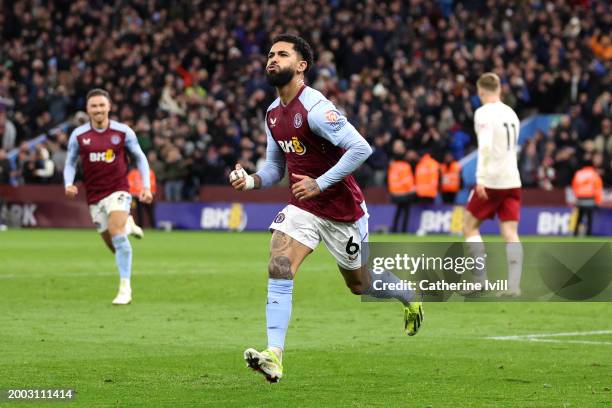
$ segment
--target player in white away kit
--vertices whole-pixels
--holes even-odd
[[[291,193],[290,203],[275,217],[270,227],[273,232],[270,248],[268,291],[266,310],[268,348],[262,352],[249,348],[243,353],[249,367],[260,372],[271,382],[277,382],[283,376],[282,355],[284,348],[285,336],[291,315],[293,279],[301,263],[322,240],[334,257],[349,289],[355,294],[370,294],[377,297],[394,297],[404,304],[404,327],[408,335],[415,335],[423,317],[421,302],[411,302],[415,293],[407,291],[388,291],[384,294],[372,292],[370,277],[365,264],[368,229],[368,216],[362,192],[351,174],[365,161],[372,151],[369,145],[332,103],[316,90],[304,85],[304,73],[312,64],[312,49],[302,38],[285,34],[275,38],[268,56],[266,71],[268,82],[277,88],[279,96],[269,107],[266,116],[267,149],[265,166],[255,174],[248,176],[239,164],[229,177],[233,187],[239,190],[268,187],[281,180],[286,164],[290,175]],[[383,278],[390,282],[399,281],[395,276],[388,274]]]
[[[497,214],[499,218],[501,235],[507,243],[506,248],[508,267],[508,290],[497,295],[515,297],[521,295],[520,282],[522,268],[523,252],[518,233],[518,222],[520,217],[521,183],[517,162],[517,151],[520,122],[515,112],[500,100],[501,88],[499,77],[493,73],[484,73],[477,82],[477,90],[483,105],[477,109],[474,116],[475,128],[478,139],[478,160],[476,176],[476,186],[472,192],[466,208],[464,222],[464,236],[470,247],[473,256],[484,256],[485,250],[478,226],[486,219],[492,218]],[[486,279],[486,270],[475,271],[476,279],[482,282]]]

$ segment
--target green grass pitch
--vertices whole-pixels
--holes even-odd
[[[0,400],[0,406],[167,407],[202,406],[270,407],[274,406],[433,407],[612,407],[612,334],[559,338],[559,342],[494,341],[486,337],[542,333],[581,332],[612,329],[612,303],[427,303],[424,325],[418,335],[410,339],[402,334],[402,308],[396,303],[363,303],[346,289],[334,262],[323,246],[308,258],[296,278],[293,309],[284,358],[285,376],[279,384],[272,385],[246,368],[241,355],[246,347],[265,347],[265,309],[268,233],[147,232],[144,241],[134,241],[133,304],[124,308],[110,305],[118,284],[113,258],[93,230],[9,230],[0,236],[0,388],[76,388],[76,401],[68,403],[12,403]],[[394,241],[416,239],[412,236],[393,236]],[[389,240],[388,236],[374,236],[372,240]]]

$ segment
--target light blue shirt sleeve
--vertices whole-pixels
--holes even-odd
[[[77,162],[79,155],[79,145],[76,133],[73,131],[69,139],[65,164],[63,173],[64,181],[64,185],[67,186],[74,184],[74,181],[76,173],[76,168]]]
[[[136,161],[137,167],[141,176],[143,183],[143,188],[151,189],[149,165],[146,157],[144,153],[139,145],[137,138],[134,131],[130,128],[127,129],[125,140],[125,146],[134,158]]]
[[[326,172],[316,179],[316,181],[321,191],[338,182],[355,171],[371,155],[372,151],[370,146],[367,142],[341,112],[339,112],[331,102],[326,100],[322,100],[310,110],[308,117],[308,122],[310,127],[313,132],[329,141],[334,145],[342,148],[346,150],[344,154],[337,163]]]
[[[267,126],[267,120],[266,122],[265,129],[267,137],[266,159],[262,169],[255,173],[261,178],[261,188],[269,187],[279,182],[283,178],[285,170],[285,162],[286,162],[284,154],[272,136],[270,131]]]

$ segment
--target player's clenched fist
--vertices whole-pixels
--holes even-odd
[[[253,176],[247,174],[240,164],[236,164],[235,169],[230,174],[229,180],[232,186],[237,190],[252,190],[255,186],[255,181]]]
[[[78,192],[78,188],[74,185],[69,185],[65,187],[65,195],[69,197],[69,198],[73,198],[77,196]]]
[[[153,198],[152,192],[149,190],[151,189],[143,188],[139,195],[139,201],[144,203],[149,204],[152,202]]]

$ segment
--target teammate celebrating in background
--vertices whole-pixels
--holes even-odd
[[[142,230],[136,225],[129,214],[131,201],[127,177],[128,169],[126,150],[130,152],[135,159],[143,181],[143,187],[139,197],[140,202],[150,203],[153,198],[150,190],[149,167],[146,157],[140,147],[134,131],[126,125],[109,119],[110,105],[110,96],[104,89],[93,89],[86,96],[86,109],[91,121],[73,130],[69,140],[67,157],[64,170],[65,194],[72,199],[79,193],[74,183],[77,159],[81,158],[87,202],[93,222],[105,243],[114,254],[120,277],[119,291],[112,303],[116,305],[124,305],[132,302],[132,293],[130,281],[132,262],[132,248],[127,235],[132,234],[141,238]]]
[[[238,190],[269,187],[282,179],[286,163],[290,178],[291,198],[289,203],[275,218],[270,227],[273,232],[270,248],[268,291],[266,310],[268,342],[268,348],[261,352],[249,348],[243,353],[248,366],[262,373],[270,383],[279,381],[283,374],[282,355],[292,307],[293,279],[300,265],[322,240],[336,260],[347,285],[353,294],[368,294],[371,290],[370,278],[365,264],[368,229],[368,216],[362,192],[351,174],[365,161],[372,151],[366,141],[328,99],[316,90],[304,85],[304,74],[313,64],[312,50],[307,42],[300,37],[285,34],[275,38],[268,56],[266,71],[268,82],[277,89],[279,97],[268,108],[265,120],[267,139],[266,163],[259,172],[249,176],[238,164],[230,176],[231,185]],[[399,299],[405,306],[405,331],[410,335],[417,333],[422,317],[421,302],[410,302],[414,293],[395,291],[386,295]],[[386,280],[398,279],[391,275]]]
[[[517,162],[517,151],[520,122],[515,112],[500,100],[501,88],[499,77],[493,73],[485,73],[477,80],[477,91],[483,106],[477,109],[474,116],[475,128],[478,140],[478,158],[475,187],[471,194],[465,213],[464,224],[464,235],[474,256],[484,256],[485,248],[478,228],[485,219],[492,218],[497,214],[499,218],[501,235],[507,243],[506,248],[508,267],[508,290],[498,295],[515,297],[521,295],[520,282],[522,270],[523,252],[518,233],[518,222],[520,217],[521,183]],[[483,282],[486,278],[486,270],[475,270],[476,280]]]

